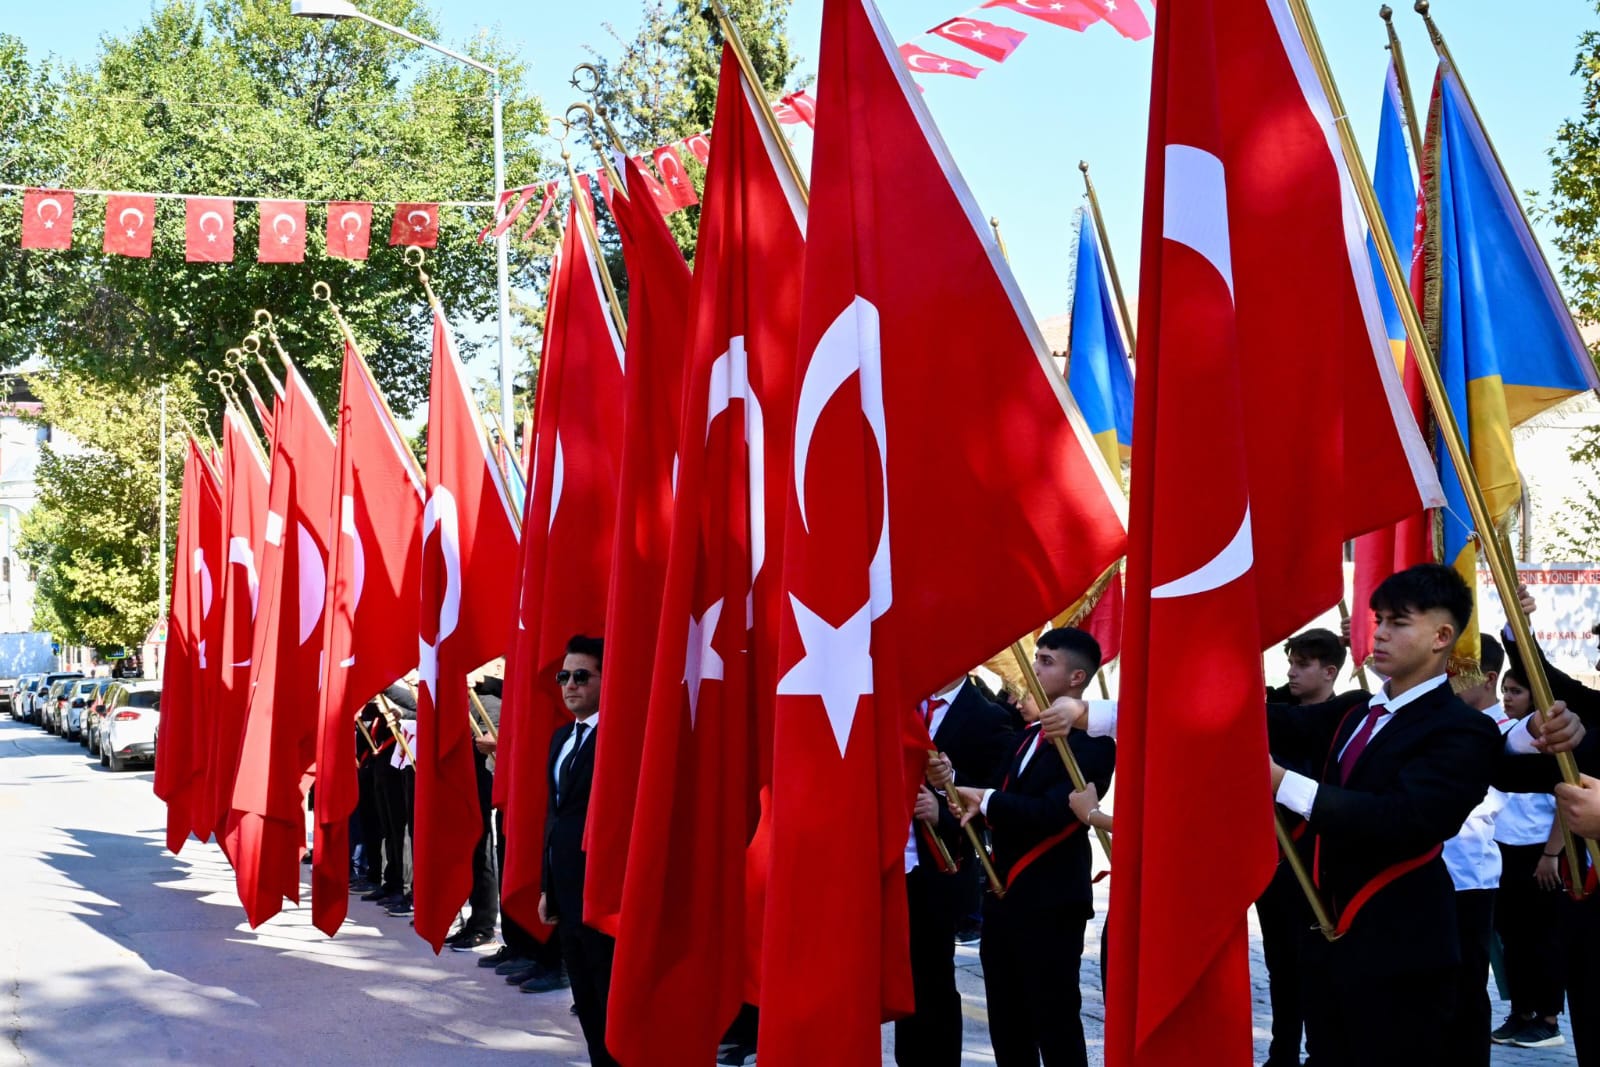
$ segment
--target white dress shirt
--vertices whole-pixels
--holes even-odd
[[[563,744],[558,754],[554,767],[556,779],[559,787],[559,772],[567,757],[572,751],[578,731],[575,727]],[[595,735],[595,730],[598,723],[599,711],[597,710],[587,718],[575,720],[576,724],[584,727],[583,743],[587,745]],[[559,803],[559,792],[556,798]]]
[[[967,682],[963,679],[946,690],[929,697],[930,702],[943,702],[942,706],[936,708],[928,724],[930,738],[936,734],[956,696]],[[918,866],[919,861],[916,840],[917,829],[914,817],[909,829],[904,861],[904,869],[907,874]]]
[[[1447,674],[1440,674],[1396,696],[1389,696],[1387,685],[1369,699],[1365,713],[1369,715],[1372,708],[1382,707],[1386,710],[1378,717],[1368,737],[1368,744],[1393,718],[1397,711],[1448,682]],[[1277,803],[1308,820],[1317,795],[1318,781],[1294,771],[1286,771],[1276,794]],[[1361,732],[1358,727],[1337,754],[1342,758],[1344,752]]]
[[[1484,798],[1471,812],[1457,835],[1443,844],[1443,857],[1457,891],[1497,888],[1502,870],[1502,859],[1495,841],[1496,819],[1506,803],[1507,794],[1490,787]],[[1514,725],[1516,721],[1505,718],[1501,705],[1496,704],[1482,711],[1504,732]]]

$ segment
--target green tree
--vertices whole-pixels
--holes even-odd
[[[427,394],[428,313],[414,273],[386,243],[387,201],[483,201],[491,198],[493,145],[488,76],[359,22],[327,23],[292,18],[283,0],[163,0],[143,26],[121,38],[107,38],[97,63],[65,73],[51,98],[63,153],[60,164],[23,181],[55,180],[68,186],[295,199],[375,200],[372,256],[361,264],[327,257],[320,208],[309,213],[307,261],[299,265],[256,264],[257,209],[241,204],[235,219],[236,262],[196,266],[184,262],[183,213],[173,201],[160,204],[154,255],[149,261],[102,255],[95,239],[98,202],[80,202],[77,246],[70,252],[20,254],[46,266],[24,282],[49,309],[22,338],[0,333],[0,362],[13,362],[43,347],[60,366],[127,383],[185,377],[194,387],[250,329],[255,308],[273,311],[285,345],[327,403],[337,390],[337,344],[333,324],[309,296],[314,280],[329,281],[396,410],[406,414]],[[489,216],[485,209],[445,208],[439,248],[428,253],[428,271],[447,310],[457,322],[487,316],[495,303],[493,247],[475,240]],[[510,173],[539,173],[544,167],[535,139],[546,128],[541,105],[523,90],[524,68],[497,39],[483,35],[462,50],[501,69]],[[371,0],[365,9],[420,35],[437,39],[437,27],[419,0]],[[526,265],[530,250],[517,249],[517,268]]]
[[[0,34],[0,183],[46,185],[59,183],[65,163],[60,136],[61,109],[58,78],[50,64],[35,66],[28,62],[23,44],[16,37]],[[35,352],[39,322],[45,311],[52,274],[50,260],[19,253],[21,212],[0,211],[0,361],[13,363]]]

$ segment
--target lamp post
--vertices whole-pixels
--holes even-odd
[[[348,0],[291,0],[290,14],[298,17],[331,20],[357,19],[489,74],[492,79],[492,101],[494,156],[494,189],[497,220],[502,209],[501,202],[505,184],[505,171],[500,74],[498,69],[366,14]],[[513,425],[512,391],[513,385],[509,311],[508,234],[502,233],[495,239],[498,301],[499,369],[502,425]]]

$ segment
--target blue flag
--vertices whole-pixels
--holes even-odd
[[[1068,382],[1070,391],[1111,470],[1120,478],[1121,464],[1132,445],[1133,390],[1132,371],[1090,217],[1080,208],[1075,284],[1071,316]]]
[[[1402,98],[1395,66],[1390,62],[1380,113],[1378,142],[1373,175],[1374,185],[1384,220],[1393,240],[1401,265],[1409,265],[1414,251],[1417,207],[1417,190],[1406,148]],[[1406,345],[1403,321],[1390,289],[1383,281],[1385,274],[1377,253],[1374,237],[1369,233],[1368,247],[1388,339],[1398,367],[1403,371]]]

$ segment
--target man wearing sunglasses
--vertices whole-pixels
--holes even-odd
[[[577,635],[568,642],[562,668],[554,677],[574,722],[559,728],[552,738],[547,771],[549,794],[545,832],[545,851],[539,909],[541,921],[556,925],[574,1002],[592,1063],[599,1067],[616,1064],[603,1045],[614,939],[582,923],[585,862],[583,839],[593,774],[603,648],[603,639]]]

